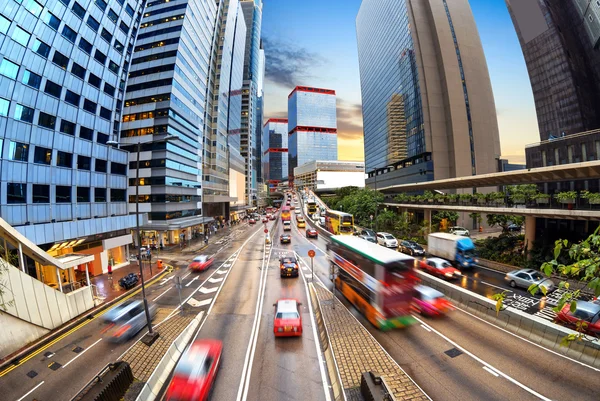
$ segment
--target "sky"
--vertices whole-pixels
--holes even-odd
[[[360,83],[355,28],[355,19],[362,0],[309,0],[299,1],[277,0],[263,0],[262,34],[266,57],[265,94],[265,118],[287,118],[287,96],[295,86],[312,86],[336,90],[338,105],[338,156],[340,160],[364,160]],[[532,92],[522,52],[504,0],[470,0],[471,5],[486,57],[495,99],[503,158],[516,163],[524,163],[524,145],[540,141]]]

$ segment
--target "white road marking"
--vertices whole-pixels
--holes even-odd
[[[224,278],[210,278],[209,277],[208,282],[213,283],[218,283],[224,280],[222,279]]]
[[[205,294],[209,294],[217,291],[218,289],[218,287],[206,288],[202,287],[198,290],[202,293]]]
[[[486,282],[482,280],[479,280],[481,283],[504,291],[512,292],[512,291],[506,288],[502,287],[492,284]]]
[[[495,377],[499,377],[499,374],[495,372],[495,371],[491,369],[486,366],[483,366],[483,369],[487,371],[489,373],[495,376]]]
[[[217,270],[215,273],[222,275],[223,274],[225,274],[229,271],[227,270]]]
[[[215,298],[212,298],[204,300],[198,302],[198,306],[204,306],[210,304],[213,300]]]
[[[182,281],[183,280],[188,277],[191,273],[192,272],[188,272],[187,274],[182,277]]]
[[[304,277],[308,279],[312,278],[312,274],[304,274]]]
[[[512,383],[538,398],[545,401],[550,401],[552,400],[530,388],[494,367],[490,364],[478,357],[474,354],[462,347],[458,344],[434,328],[428,325],[418,317],[413,315],[413,317],[423,325],[427,326],[433,332],[464,353],[483,365],[496,372],[501,376]]]
[[[173,279],[175,276],[173,275],[169,277],[161,280],[162,281],[158,284],[161,286],[165,284],[169,281]]]
[[[156,301],[164,295],[170,290],[174,287],[170,287],[167,289],[162,293],[155,298],[154,299],[153,301]]]
[[[38,388],[43,384],[46,382],[44,381],[41,382],[31,390],[23,396],[16,401],[21,401],[23,400]]]
[[[201,306],[200,303],[200,301],[198,301],[194,298],[192,298],[188,300],[187,303],[188,304],[193,307],[197,307]],[[210,302],[212,299],[209,300],[209,301]]]
[[[72,359],[61,367],[64,369],[65,368],[74,361],[90,349],[97,344],[103,339],[101,338],[99,339],[91,345],[82,351]]]
[[[556,318],[557,314],[552,308],[553,307],[546,306],[541,310],[539,311],[534,313],[534,316],[537,316],[547,320],[552,321]]]
[[[227,268],[231,267],[232,264],[230,263],[226,263],[228,264],[223,264],[223,266],[221,267]]]
[[[195,277],[189,282],[184,286],[186,287],[190,286],[193,282],[199,279],[199,277],[197,276]]]
[[[427,331],[430,332],[432,331],[427,327],[423,325],[420,325],[420,327],[421,327]]]

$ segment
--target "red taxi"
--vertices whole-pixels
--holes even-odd
[[[250,218],[249,220],[249,224],[252,225],[256,223],[256,220],[254,218]]]
[[[455,309],[453,305],[446,299],[442,293],[430,287],[421,285],[416,285],[414,288],[414,294],[412,304],[412,308],[423,315],[432,316],[440,316],[446,314],[446,313]]]
[[[459,270],[455,268],[447,261],[443,259],[439,258],[429,258],[425,260],[422,260],[419,265],[423,270],[433,275],[448,279],[456,278],[460,278],[463,274]]]
[[[306,230],[306,237],[309,238],[318,238],[318,234],[317,230],[313,228],[310,228]]]
[[[571,312],[570,305],[572,304],[565,304],[561,311],[556,315],[556,321],[577,331],[577,326],[581,325],[582,330],[587,334],[596,336],[600,336],[600,300],[588,301],[582,301],[578,300],[575,306],[575,310]]]
[[[206,255],[200,255],[196,257],[195,257],[189,265],[189,269],[200,271],[204,271],[211,267],[214,261],[214,258]]]
[[[197,340],[190,347],[181,358],[175,369],[173,376],[166,393],[166,401],[198,400],[202,401],[207,400],[211,389],[214,383],[221,356],[223,346],[221,341],[215,340]]]
[[[295,299],[280,299],[274,305],[275,309],[274,328],[274,333],[275,337],[279,337],[302,336],[302,320],[299,308],[301,304]]]

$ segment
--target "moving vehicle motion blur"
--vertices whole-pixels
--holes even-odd
[[[413,299],[413,308],[420,313],[427,316],[440,316],[445,314],[450,311],[454,310],[454,306],[446,299],[442,293],[430,287],[422,285],[416,285],[414,289],[415,293]]]
[[[281,209],[281,221],[283,222],[287,221],[291,221],[291,214],[289,205],[287,206],[283,206]]]
[[[280,236],[280,242],[281,244],[288,243],[288,244],[291,243],[291,235],[289,234],[283,234],[281,235]]]
[[[206,255],[200,255],[195,257],[189,265],[188,267],[193,270],[200,271],[204,271],[211,267],[214,261],[214,258],[210,256]]]
[[[333,210],[327,210],[325,217],[325,228],[331,233],[335,235],[352,235],[354,231],[354,220],[352,215],[350,214]]]
[[[452,266],[449,262],[443,259],[434,257],[435,258],[429,258],[425,260],[420,261],[419,265],[422,269],[431,274],[444,278],[449,279],[458,278],[462,277],[462,273],[457,269]]]
[[[416,321],[410,313],[413,289],[418,280],[413,270],[418,262],[414,258],[377,245],[353,236],[332,236],[328,249],[332,263],[340,268],[335,281],[336,288],[375,326],[382,330],[387,330],[397,327],[402,327],[412,324]]]
[[[396,249],[398,246],[398,242],[396,238],[391,234],[384,232],[378,232],[376,235],[377,244],[378,244],[387,248],[389,248]]]
[[[570,304],[566,304],[558,314],[556,317],[556,321],[566,326],[576,329],[578,324],[581,324],[582,330],[587,334],[596,336],[600,336],[600,301],[597,300],[593,302],[583,301],[577,301],[574,312],[570,310]]]
[[[505,279],[509,284],[513,288],[519,287],[527,289],[534,284],[545,288],[547,293],[551,292],[556,288],[552,280],[543,276],[539,271],[532,269],[521,269],[512,271],[506,274]]]
[[[147,325],[143,301],[139,300],[131,300],[131,299],[112,309],[103,316],[104,322],[110,325],[102,331],[110,342],[124,342],[136,335],[140,331]],[[157,305],[149,302],[148,307],[151,318],[155,317],[157,310]]]
[[[428,235],[428,245],[427,250],[429,255],[436,256],[447,260],[456,266],[463,268],[468,268],[475,267],[478,262],[475,256],[475,247],[472,240],[469,238],[447,233],[432,233]]]
[[[280,258],[279,263],[280,261],[280,277],[298,277],[299,273],[299,269],[298,262],[294,256],[288,256],[284,256]]]
[[[306,231],[306,237],[309,238],[318,238],[318,233],[316,229],[312,228],[308,228]]]
[[[273,305],[275,308],[275,312],[274,325],[273,329],[275,337],[281,337],[302,336],[302,319],[299,308],[302,305],[295,299],[280,299]]]
[[[166,401],[194,401],[198,400],[203,401],[207,400],[214,382],[220,362],[223,346],[221,341],[215,340],[196,340],[185,352],[182,356],[174,371],[173,376],[166,393]]]
[[[317,205],[315,201],[313,200],[311,200],[307,202],[307,210],[309,215],[311,215],[317,212]]]
[[[405,240],[400,241],[400,242],[398,250],[403,253],[413,256],[424,256],[425,252],[421,245],[414,241],[406,240]]]

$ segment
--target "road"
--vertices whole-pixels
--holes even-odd
[[[600,400],[600,389],[597,385],[600,370],[569,359],[490,324],[460,309],[441,319],[430,319],[417,316],[419,323],[403,330],[397,330],[384,333],[376,329],[343,299],[338,296],[355,316],[426,393],[435,401],[452,400]],[[327,240],[321,236],[318,240],[309,240],[317,250],[314,260],[316,276],[330,288],[332,284],[328,277],[329,263],[325,255]],[[470,277],[464,279],[469,289],[482,288],[490,293],[499,289],[489,285],[484,287],[483,281],[502,287],[503,277],[499,280],[489,270],[475,270]],[[295,227],[293,243],[308,242],[303,234]],[[517,289],[513,293],[526,294]],[[309,258],[304,257],[305,262],[310,263]]]

